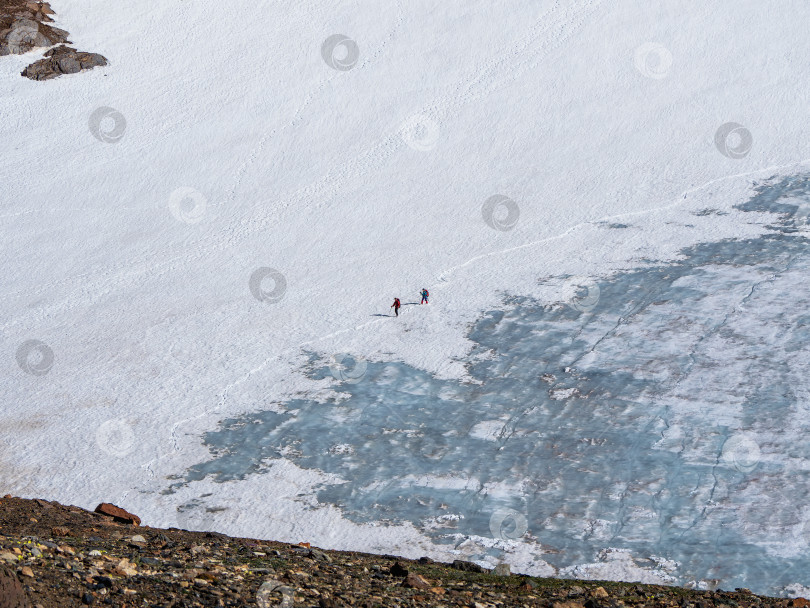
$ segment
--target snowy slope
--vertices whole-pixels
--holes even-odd
[[[103,500],[120,503],[154,525],[175,525],[206,498],[229,510],[206,516],[222,531],[356,549],[447,557],[453,553],[411,522],[381,526],[349,520],[337,506],[318,502],[315,491],[336,476],[279,458],[264,473],[220,484],[208,478],[164,491],[192,465],[210,458],[201,438],[222,420],[258,411],[282,411],[290,397],[330,398],[335,382],[306,375],[310,356],[350,353],[367,361],[404,363],[439,380],[468,380],[469,328],[484,312],[501,306],[504,293],[532,297],[550,305],[572,299],[572,285],[551,278],[574,276],[598,280],[647,260],[672,260],[687,245],[763,235],[773,213],[732,209],[751,195],[754,180],[804,171],[810,155],[807,117],[809,4],[796,0],[765,8],[759,2],[525,2],[521,3],[453,2],[257,3],[250,12],[209,0],[115,6],[101,0],[53,1],[58,21],[80,50],[101,52],[110,66],[40,84],[18,77],[37,54],[0,60],[2,271],[2,464],[4,492],[93,506]],[[512,551],[519,570],[555,572],[542,558],[541,541],[525,541]],[[42,374],[24,372],[19,349],[33,339],[46,344]],[[404,307],[400,319],[385,318],[394,295],[415,302],[423,285],[432,291],[430,307]],[[511,217],[501,205],[488,223],[481,209],[496,194],[515,201]],[[355,42],[338,46],[324,58],[324,41],[339,33]],[[617,560],[611,576],[637,576],[633,566]],[[285,283],[259,282],[264,267],[279,272]],[[727,123],[740,124],[717,144],[716,135]],[[441,416],[464,418],[464,402]],[[635,226],[632,232],[602,229],[609,223]],[[250,290],[279,295],[261,302]],[[708,207],[727,214],[693,215]]]

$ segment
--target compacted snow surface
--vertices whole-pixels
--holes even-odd
[[[205,0],[110,8],[102,0],[51,3],[78,48],[106,55],[110,66],[40,84],[18,75],[39,53],[0,60],[2,277],[0,338],[5,356],[0,453],[3,493],[51,498],[88,507],[109,500],[139,514],[146,524],[204,529],[338,548],[509,564],[531,574],[652,581],[783,594],[807,594],[810,541],[808,406],[810,150],[807,115],[810,4],[795,1],[767,11],[754,2],[527,2],[512,6],[475,2],[260,3],[247,12]],[[405,303],[398,319],[388,309],[395,295]],[[420,288],[431,290],[430,305],[418,305]]]

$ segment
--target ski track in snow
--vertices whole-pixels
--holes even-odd
[[[42,309],[43,316],[60,313],[75,306],[88,306],[106,297],[121,285],[135,286],[142,285],[148,280],[177,270],[215,252],[230,248],[277,223],[277,209],[270,216],[248,221],[233,221],[229,227],[217,235],[218,242],[212,244],[208,237],[192,241],[184,248],[190,252],[156,264],[150,255],[104,270],[105,280],[88,286],[84,280],[93,278],[92,271],[40,286],[31,290],[7,293],[0,301],[19,296],[34,297],[56,288],[71,284],[82,284],[83,299],[80,295],[65,298],[62,304]],[[564,42],[584,24],[585,19],[600,3],[589,0],[581,11],[570,7],[559,22],[545,23],[543,17],[522,42],[507,51],[464,85],[456,86],[463,90],[450,100],[441,97],[430,105],[438,110],[422,112],[439,118],[439,108],[445,114],[490,93],[496,86],[482,86],[480,92],[473,94],[472,89],[480,83],[490,85],[498,68],[512,66],[507,62],[516,58],[548,30],[554,30],[549,47],[542,46],[535,52],[544,55]],[[374,147],[361,153],[352,161],[341,167],[335,176],[329,173],[319,180],[290,195],[280,209],[310,203],[319,197],[329,200],[335,196],[344,182],[367,174],[406,146],[399,133],[394,133]],[[245,175],[266,143],[276,133],[272,132],[263,137],[258,146],[239,170],[228,200],[232,201]],[[323,90],[330,80],[326,78],[303,103],[288,126],[292,126],[317,93]],[[540,60],[539,56],[518,63],[516,68],[508,72],[512,80],[516,78],[531,65]],[[12,320],[0,326],[0,330],[7,330],[15,324]],[[402,20],[400,13],[395,29],[388,37],[393,37]],[[560,3],[556,2],[549,14],[557,12]],[[372,56],[378,56],[386,45],[382,45]],[[146,144],[137,150],[138,155],[144,151]],[[261,206],[265,201],[258,201],[253,207]]]

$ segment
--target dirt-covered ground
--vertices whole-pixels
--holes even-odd
[[[29,500],[6,496],[0,500],[0,607],[9,608],[28,606],[47,608],[90,605],[137,607],[259,606],[312,607],[466,606],[477,608],[536,606],[555,608],[608,608],[645,606],[691,608],[768,606],[805,607],[807,600],[758,597],[744,590],[703,592],[670,587],[620,583],[533,578],[520,575],[497,575],[466,562],[442,564],[425,559],[414,561],[396,557],[319,550],[306,544],[294,545],[172,529],[165,530],[122,523],[110,516],[42,500]]]

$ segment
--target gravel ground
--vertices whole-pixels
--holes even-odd
[[[111,516],[42,500],[28,500],[7,496],[0,500],[0,608],[103,605],[120,607],[281,606],[333,607],[460,606],[480,608],[535,606],[554,608],[606,608],[645,606],[691,608],[769,606],[805,608],[807,600],[759,597],[741,589],[735,592],[686,590],[681,588],[623,583],[534,578],[520,575],[498,575],[467,562],[440,564],[424,558],[416,561],[390,556],[320,550],[305,543],[296,545],[224,536],[216,533],[164,530],[123,523]]]

